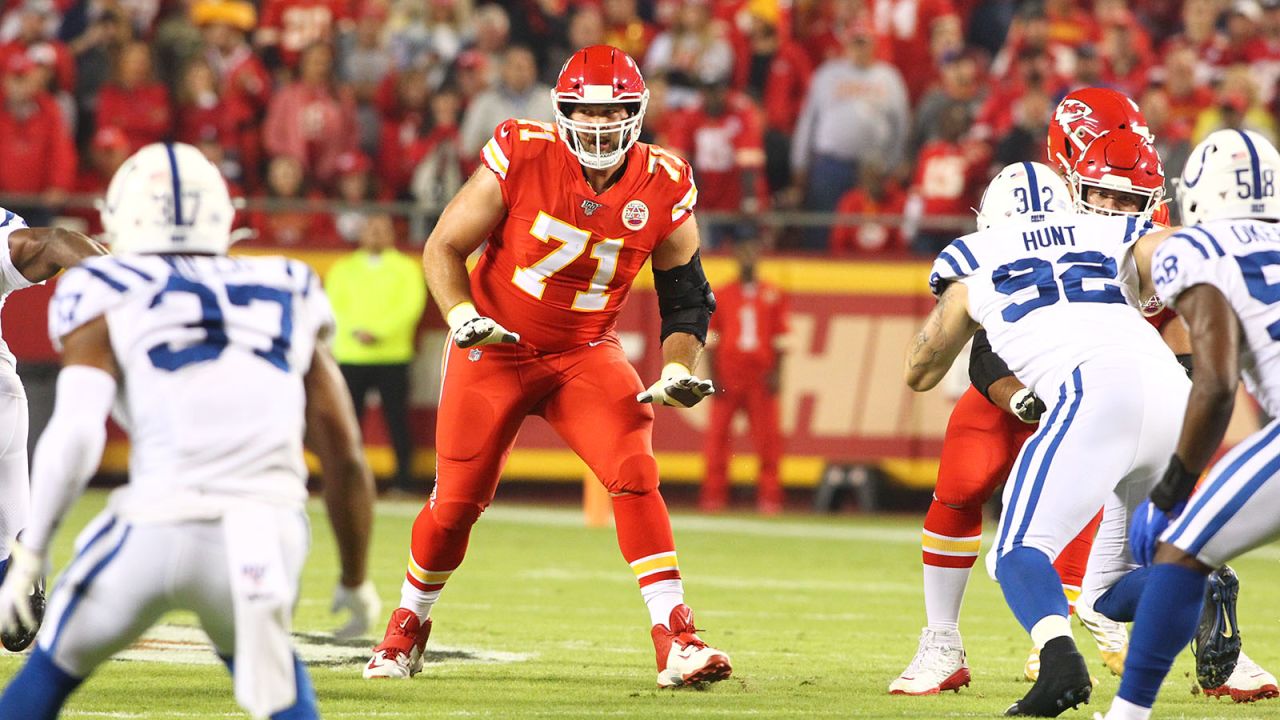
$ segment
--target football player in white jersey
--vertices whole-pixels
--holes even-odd
[[[28,410],[25,392],[16,372],[16,360],[0,337],[0,428],[6,428],[0,448],[0,582],[6,576],[9,563],[9,543],[17,538],[26,525],[30,506],[30,495],[27,452]],[[80,233],[60,228],[29,228],[23,219],[10,211],[0,208],[0,307],[11,292],[38,284],[87,257],[106,254],[106,250],[90,238]],[[27,648],[35,637],[44,609],[43,579],[38,577],[28,591],[31,621],[0,633],[0,642],[8,651],[19,652]]]
[[[995,572],[1010,608],[1041,651],[1041,672],[1031,691],[1008,710],[1009,715],[1054,716],[1090,698],[1090,674],[1071,637],[1066,599],[1051,561],[1103,506],[1118,505],[1132,510],[1155,483],[1176,437],[1189,387],[1185,372],[1152,326],[1138,313],[1139,279],[1130,251],[1150,225],[1140,213],[1116,216],[1048,211],[1037,173],[1029,173],[1025,196],[1033,211],[1026,219],[962,237],[941,253],[929,280],[939,300],[907,352],[906,381],[917,392],[936,386],[976,327],[986,328],[992,346],[1017,377],[1048,404],[1039,429],[1023,447],[1004,490],[1004,507],[994,548]],[[1095,211],[1112,212],[1128,200],[1123,192],[1091,187],[1085,196]],[[1107,543],[1106,534],[1124,533],[1125,526],[1105,522],[1096,542]]]
[[[1189,326],[1195,363],[1194,383],[1177,447],[1159,484],[1151,491],[1150,506],[1140,508],[1133,523],[1135,552],[1155,559],[1140,600],[1121,686],[1105,719],[1110,720],[1146,720],[1174,659],[1195,633],[1208,574],[1221,564],[1280,535],[1280,476],[1280,420],[1274,420],[1231,450],[1213,466],[1199,490],[1196,483],[1220,445],[1231,416],[1239,378],[1271,418],[1280,416],[1280,291],[1274,271],[1280,264],[1280,197],[1275,194],[1280,155],[1266,138],[1250,130],[1220,130],[1209,135],[1192,151],[1177,192],[1186,227],[1165,232],[1150,262],[1154,285],[1161,298],[1174,307]],[[1219,632],[1234,635],[1234,618],[1227,617]]]
[[[309,540],[304,442],[319,455],[324,471],[324,492],[338,544],[342,575],[337,598],[365,621],[377,615],[376,595],[364,577],[373,493],[348,392],[326,344],[334,319],[319,280],[303,262],[280,258],[227,257],[233,210],[224,179],[194,146],[179,144],[152,144],[141,149],[120,168],[109,187],[101,214],[115,256],[90,259],[66,272],[50,306],[50,335],[64,356],[54,412],[33,456],[32,519],[13,553],[9,576],[0,588],[0,626],[11,627],[26,611],[22,590],[42,569],[56,526],[97,467],[105,440],[104,422],[111,411],[131,435],[130,483],[113,493],[106,509],[79,535],[75,556],[51,594],[47,617],[30,659],[0,697],[0,717],[40,720],[56,717],[66,698],[107,658],[127,646],[169,609],[193,610],[232,673],[236,699],[254,718],[317,718],[315,696],[304,668],[291,649],[290,617]]]

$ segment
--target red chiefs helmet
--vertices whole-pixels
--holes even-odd
[[[636,62],[622,50],[605,44],[583,48],[570,57],[560,72],[556,86],[552,91],[556,122],[561,136],[569,149],[585,167],[604,170],[616,164],[638,139],[649,94]],[[620,105],[628,111],[626,119],[604,122],[579,121],[571,117],[576,107],[583,104]]]
[[[1131,131],[1151,142],[1152,138],[1144,116],[1135,102],[1122,93],[1107,88],[1090,87],[1076,90],[1066,95],[1056,108],[1050,121],[1047,140],[1048,160],[1069,178],[1073,168],[1090,144],[1107,132],[1119,130]]]
[[[1069,177],[1074,195],[1077,211],[1099,214],[1129,214],[1148,216],[1159,206],[1164,195],[1165,174],[1156,149],[1144,136],[1130,130],[1115,130],[1105,134],[1090,144],[1079,157]],[[1097,188],[1135,196],[1139,209],[1135,211],[1122,211],[1103,207],[1087,201],[1087,190]]]

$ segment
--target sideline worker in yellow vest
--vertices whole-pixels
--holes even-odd
[[[352,394],[357,416],[362,418],[367,394],[373,387],[379,391],[384,418],[396,456],[395,488],[407,491],[413,490],[411,479],[412,446],[408,415],[408,368],[415,352],[415,332],[428,298],[421,263],[394,248],[394,227],[390,215],[378,214],[368,216],[359,236],[359,249],[335,262],[326,276],[325,285],[335,313],[337,330],[332,349]]]

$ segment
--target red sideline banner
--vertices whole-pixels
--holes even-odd
[[[877,464],[893,478],[912,487],[929,488],[934,481],[942,438],[952,404],[968,383],[964,367],[958,367],[936,390],[918,395],[908,390],[901,376],[907,343],[934,302],[927,289],[927,262],[862,262],[773,257],[762,262],[759,273],[787,293],[791,311],[780,403],[786,451],[782,467],[783,483],[793,486],[816,485],[829,462]],[[432,305],[425,315],[412,377],[413,432],[418,449],[414,470],[423,477],[432,475],[436,399],[438,394],[440,348],[445,339],[444,325]],[[664,482],[697,482],[703,475],[703,432],[710,418],[708,401],[690,410],[658,408],[654,441]],[[585,468],[541,418],[527,419],[504,476],[511,479],[581,480]],[[624,346],[644,379],[656,378],[661,367],[657,302],[645,270],[623,311],[617,328]],[[16,293],[4,321],[5,334],[21,361],[49,353],[44,335],[47,292]],[[393,462],[379,414],[371,411],[365,423],[370,459],[379,475],[389,474]],[[754,476],[754,462],[744,425],[736,436],[731,474],[736,482],[749,482]],[[1254,403],[1240,402],[1228,434],[1229,446],[1258,428]],[[123,472],[127,464],[127,445],[115,432],[103,464],[104,471]],[[735,277],[733,262],[725,258],[707,258],[705,264],[713,287]],[[328,252],[294,253],[323,274],[340,254]]]

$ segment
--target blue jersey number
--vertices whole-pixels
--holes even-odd
[[[1040,258],[1025,258],[1000,266],[993,272],[992,281],[996,291],[1008,296],[1034,286],[1039,295],[1023,302],[1011,304],[1003,310],[1002,317],[1007,322],[1015,322],[1036,309],[1056,303],[1063,295],[1070,302],[1113,303],[1126,304],[1121,287],[1105,282],[1101,288],[1085,289],[1082,282],[1086,279],[1115,280],[1118,272],[1115,259],[1098,251],[1067,252],[1058,259],[1058,263],[1068,265],[1058,276],[1054,278],[1054,264]]]
[[[1238,263],[1250,295],[1264,304],[1270,305],[1280,302],[1280,282],[1267,282],[1264,268],[1280,265],[1280,251],[1272,250],[1257,252],[1235,258]],[[1280,320],[1267,326],[1268,333],[1273,340],[1280,340]]]
[[[155,345],[147,353],[155,367],[168,371],[175,371],[192,364],[217,359],[229,344],[224,314],[213,291],[206,286],[177,275],[171,275],[166,285],[153,299],[148,307],[154,308],[162,302],[167,293],[184,293],[193,295],[200,301],[200,319],[184,325],[189,328],[198,328],[204,332],[204,337],[194,344],[176,349],[169,343]],[[226,285],[228,299],[232,305],[246,307],[256,300],[278,304],[281,309],[281,331],[273,337],[270,350],[255,349],[254,353],[281,370],[289,371],[287,354],[291,346],[292,322],[292,295],[285,290],[261,285]]]

